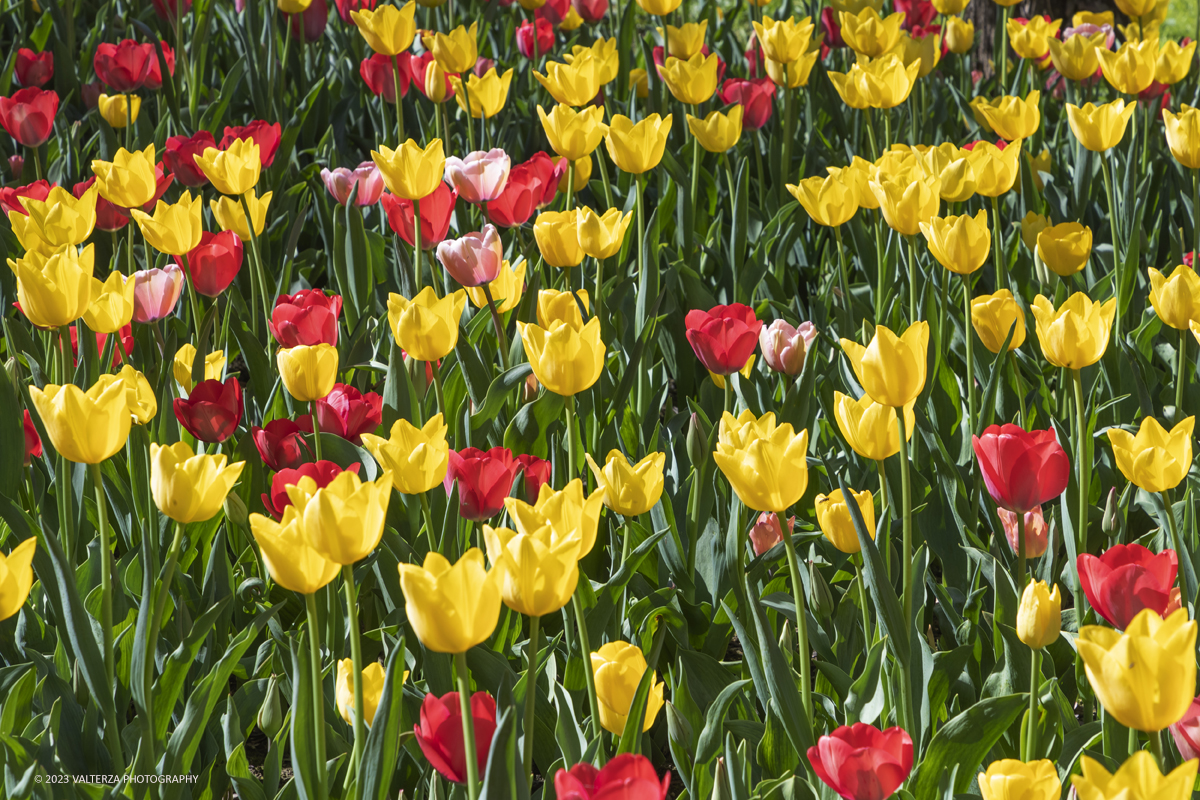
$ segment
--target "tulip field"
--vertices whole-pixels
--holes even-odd
[[[150,3],[20,0],[0,10],[0,359],[0,799],[246,800],[1187,800],[1199,790],[1200,519],[1195,417],[1200,411],[1200,109],[1199,22],[1163,0],[1120,0],[1056,17],[1011,0],[333,0],[154,0]]]

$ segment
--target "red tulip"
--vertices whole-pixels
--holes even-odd
[[[807,756],[817,776],[846,800],[882,800],[892,795],[910,773],[913,760],[913,745],[910,735],[900,727],[893,727],[883,731],[864,723],[857,723],[851,726],[841,726],[828,735],[819,737],[817,745],[808,749]]]
[[[370,90],[374,95],[383,97],[386,102],[394,104],[396,97],[396,71],[393,67],[393,63],[397,66],[400,79],[400,97],[406,96],[411,82],[410,61],[412,57],[408,51],[391,58],[382,54],[375,54],[360,63],[360,75]]]
[[[609,6],[608,0],[572,0],[571,4],[584,21],[590,23],[595,23],[602,19],[607,13]]]
[[[452,492],[454,482],[458,483],[459,515],[474,522],[491,518],[501,511],[517,476],[521,470],[521,465],[508,448],[495,447],[486,452],[470,446],[460,451],[449,450],[449,466],[443,483],[448,495]]]
[[[670,783],[670,772],[659,778],[650,760],[641,754],[626,753],[617,756],[600,769],[587,762],[577,764],[569,770],[559,769],[554,778],[555,793],[558,800],[667,800]]]
[[[1117,629],[1124,630],[1137,614],[1145,608],[1163,616],[1170,602],[1170,593],[1177,576],[1178,562],[1176,551],[1167,548],[1157,555],[1141,545],[1135,543],[1130,545],[1118,544],[1111,547],[1098,557],[1086,553],[1078,556],[1077,569],[1081,586],[1089,602],[1099,615]]]
[[[203,231],[198,246],[187,254],[186,260],[177,256],[176,261],[184,270],[197,292],[208,297],[216,297],[225,291],[236,277],[243,262],[243,243],[236,233],[231,230],[218,233]]]
[[[484,77],[488,71],[495,67],[495,63],[493,59],[482,57],[478,57],[472,71],[479,78]]]
[[[0,97],[0,123],[9,134],[21,144],[27,147],[38,147],[47,141],[53,128],[53,122],[59,106],[59,96],[53,91],[46,91],[33,87],[20,89],[10,97]]]
[[[23,186],[8,187],[0,188],[0,211],[5,216],[12,211],[28,216],[28,214],[20,198],[27,198],[43,202],[48,197],[49,191],[56,185],[44,180],[39,180]]]
[[[327,295],[320,289],[299,290],[295,295],[280,295],[277,300],[268,326],[272,335],[282,347],[289,348],[303,345],[312,346],[322,343],[336,346],[338,337],[338,317],[343,303],[340,295]]]
[[[292,504],[285,487],[297,485],[303,477],[311,477],[319,488],[324,488],[330,484],[336,476],[344,471],[358,473],[361,464],[354,463],[346,471],[334,462],[322,460],[315,462],[305,463],[294,469],[284,469],[277,472],[272,479],[270,495],[264,494],[260,496],[266,510],[277,520],[281,519],[285,509]]]
[[[39,88],[45,85],[53,76],[53,52],[47,51],[36,53],[28,48],[19,48],[15,60],[14,71],[18,81],[22,87],[35,87]]]
[[[39,435],[33,423],[28,409],[25,409],[23,415],[24,445],[24,465],[28,467],[33,457],[41,457],[43,454],[43,446]]]
[[[119,230],[129,223],[130,218],[124,214],[122,209],[97,194],[96,205],[96,228],[103,231],[110,232]],[[93,176],[85,181],[75,184],[72,190],[73,197],[80,198],[94,183],[97,178]]]
[[[308,8],[300,14],[290,14],[288,22],[290,32],[293,39],[300,41],[300,25],[302,20],[304,27],[304,42],[314,42],[321,38],[327,26],[329,14],[327,0],[312,0]]]
[[[120,344],[125,356],[132,354],[135,344],[131,325],[127,324],[118,331]],[[73,358],[71,363],[78,366],[78,330],[77,326],[71,326],[69,330],[70,344]],[[108,335],[103,333],[94,333],[98,353],[102,354],[107,343]],[[122,354],[114,348],[111,363],[114,368],[121,364]],[[20,304],[15,304],[20,311]]]
[[[544,19],[538,19],[535,24],[525,19],[516,32],[517,50],[524,56],[531,59],[535,58],[534,45],[534,31],[536,27],[536,56],[540,58],[545,55],[553,48],[555,41],[554,29],[551,23]]]
[[[173,408],[178,421],[198,440],[210,443],[219,443],[229,438],[234,432],[242,417],[242,389],[236,377],[230,377],[223,383],[217,380],[207,380],[197,384],[188,397],[174,399]]]
[[[511,168],[508,183],[498,198],[486,204],[486,211],[491,221],[505,228],[521,225],[528,221],[534,211],[547,205],[554,200],[559,181],[566,170],[565,162],[559,165],[544,152],[539,151],[526,161]]]
[[[413,84],[426,98],[430,97],[426,85],[427,70],[434,61],[432,52],[427,52],[417,56],[412,56],[408,62],[411,80]],[[438,102],[445,102],[453,98],[455,94],[455,90],[449,79],[449,75],[444,75],[444,94]]]
[[[421,243],[422,249],[428,250],[445,240],[458,197],[457,191],[452,189],[445,183],[439,183],[433,193],[420,200],[421,234]],[[395,197],[387,192],[380,197],[390,227],[403,241],[412,246],[414,242],[412,201]]]
[[[1196,698],[1192,703],[1179,721],[1169,726],[1170,731],[1182,759],[1186,761],[1200,757],[1200,698]]]
[[[765,76],[764,72],[765,68],[765,56],[755,34],[751,32],[744,55],[748,66],[748,75],[750,79],[758,79]]]
[[[936,18],[938,12],[930,0],[894,0],[893,11],[906,14],[901,26],[910,32],[915,27],[926,27]]]
[[[143,85],[147,89],[156,91],[161,88],[163,79],[160,63],[156,46],[148,43],[142,46],[146,50],[148,67]],[[169,74],[173,77],[175,70],[175,52],[166,42],[161,42],[163,60],[166,64]]]
[[[164,195],[174,181],[174,174],[164,169],[163,161],[155,164],[156,184],[155,195],[142,207],[147,213],[152,213],[158,200]]]
[[[697,357],[710,372],[720,375],[729,375],[742,369],[756,347],[762,322],[756,319],[753,310],[746,305],[735,303],[728,305],[718,305],[707,311],[697,309],[689,312],[685,318],[686,337]]]
[[[237,139],[250,139],[260,147],[260,160],[263,167],[270,167],[273,162],[281,140],[281,127],[279,123],[270,123],[260,120],[255,120],[245,126],[236,127],[226,126],[224,130],[224,134],[218,148],[225,150]]]
[[[192,0],[152,0],[152,4],[157,15],[161,19],[168,22],[173,22],[175,19],[182,3],[182,13],[186,15],[192,8]]]
[[[417,743],[433,767],[446,779],[459,784],[465,784],[467,777],[466,757],[460,701],[458,692],[452,692],[439,697],[428,693],[422,704],[418,726],[414,726]],[[496,702],[489,693],[479,691],[471,695],[470,706],[474,725],[476,760],[480,777],[484,776],[489,750],[496,727]]]
[[[743,105],[743,126],[748,129],[758,130],[769,121],[772,115],[775,87],[769,78],[754,79],[750,80],[731,78],[725,81],[720,92],[721,101],[726,104],[737,103]]]
[[[338,382],[327,396],[316,401],[316,413],[320,431],[336,435],[357,445],[361,445],[361,434],[374,432],[382,422],[382,396],[374,392],[361,393],[358,389]]]
[[[988,492],[999,507],[1022,514],[1057,497],[1067,488],[1071,463],[1052,430],[1028,432],[1016,425],[989,426],[981,436],[973,436],[972,443]]]
[[[117,44],[105,43],[98,44],[93,60],[93,68],[99,80],[112,91],[120,93],[129,93],[141,88],[144,84],[151,66],[148,55],[153,55],[156,62],[157,55],[152,46],[149,52],[140,44],[130,39],[125,39]]]
[[[263,427],[255,426],[251,428],[252,439],[265,465],[270,469],[277,472],[288,469],[297,469],[304,461],[306,452],[310,449],[300,433],[305,432],[311,433],[311,421],[306,430],[296,421],[285,418],[270,421]]]
[[[836,13],[833,8],[827,7],[822,9],[820,17],[820,24],[824,37],[823,43],[831,48],[843,48],[846,46],[843,38],[841,34],[841,27]]]
[[[350,14],[351,11],[374,10],[378,0],[335,0],[335,4],[339,15],[344,23],[353,24]]]
[[[559,25],[565,20],[569,13],[570,5],[570,0],[547,0],[543,5],[534,11],[535,19],[545,19],[555,26]]]
[[[202,187],[208,183],[208,179],[195,162],[194,156],[201,155],[207,148],[216,148],[216,142],[212,134],[206,130],[201,130],[191,136],[172,136],[167,139],[162,155],[163,161],[167,167],[183,185],[192,188]]]
[[[550,482],[552,475],[552,466],[551,462],[529,454],[523,454],[516,457],[524,474],[524,490],[527,501],[531,503],[535,502],[542,486]]]
[[[10,173],[13,178],[18,180],[21,179],[24,167],[24,157],[19,154],[15,154],[8,157],[7,161]]]

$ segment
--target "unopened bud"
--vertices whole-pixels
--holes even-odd
[[[1121,518],[1119,513],[1118,496],[1115,487],[1112,487],[1107,497],[1102,522],[1102,531],[1111,539],[1115,539],[1120,536],[1123,527]]]
[[[703,423],[697,413],[693,412],[690,419],[686,440],[686,446],[689,459],[693,467],[699,467],[707,461],[708,455],[708,436],[703,427]]]
[[[283,714],[281,706],[276,676],[272,675],[269,680],[265,696],[257,716],[257,725],[270,739],[274,739],[281,729],[283,724]]]
[[[728,782],[727,769],[724,758],[721,757],[716,760],[716,766],[714,772],[714,785],[710,800],[731,800],[731,793],[728,787]]]
[[[793,660],[794,640],[793,642],[792,627],[789,621],[785,621],[778,642],[779,647],[790,665]]]
[[[223,505],[227,519],[238,527],[244,529],[248,528],[248,510],[244,501],[236,493],[230,492],[226,497]]]
[[[810,600],[814,614],[818,619],[832,617],[836,611],[836,604],[829,586],[814,564],[810,564],[810,576],[811,596]]]

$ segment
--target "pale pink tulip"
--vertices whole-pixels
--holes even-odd
[[[501,195],[507,185],[511,164],[509,156],[501,149],[497,148],[487,151],[475,151],[468,154],[465,159],[450,157],[445,160],[445,179],[458,190],[460,197],[472,203],[480,203],[494,200]]]
[[[130,278],[135,281],[133,322],[146,323],[164,318],[172,312],[180,297],[184,284],[185,276],[183,271],[176,263],[170,263],[161,269],[155,268],[135,272]]]
[[[774,511],[761,514],[748,535],[756,555],[762,555],[782,541],[783,531],[779,517]],[[794,528],[795,516],[788,518],[788,533],[790,536]]]
[[[804,322],[795,328],[782,319],[777,319],[767,326],[760,329],[759,341],[764,360],[772,370],[794,377],[802,370],[808,348],[818,333],[812,322]]]
[[[357,206],[373,206],[379,199],[384,189],[384,182],[381,174],[373,161],[365,161],[353,170],[342,167],[333,170],[322,169],[320,175],[327,189],[337,202],[344,206],[349,199],[351,192],[357,184],[355,200]]]
[[[1026,556],[1031,558],[1040,556],[1044,554],[1048,545],[1048,527],[1043,515],[1043,511],[1040,505],[1025,513],[1025,532]],[[1019,543],[1018,520],[1016,513],[999,507],[997,510],[1004,528],[1006,537],[1014,555],[1018,552]]]
[[[1179,721],[1169,726],[1170,731],[1181,756],[1185,761],[1200,757],[1200,698],[1196,698],[1192,703]]]
[[[503,248],[496,228],[490,224],[486,224],[482,231],[469,233],[458,239],[447,240],[440,243],[436,251],[437,257],[450,275],[463,287],[474,287],[489,283],[495,279],[503,265]]]

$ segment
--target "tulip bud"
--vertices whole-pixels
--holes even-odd
[[[19,390],[20,384],[19,365],[15,357],[10,357],[5,363],[5,370],[9,381],[13,384],[14,390]]]
[[[277,679],[274,674],[270,677],[264,699],[257,716],[257,725],[270,739],[274,739],[281,729],[283,722],[283,713],[281,708]]]
[[[794,639],[790,622],[785,621],[777,644],[787,660],[789,665],[792,664],[794,656]]]
[[[836,611],[836,604],[828,584],[814,564],[810,563],[810,585],[811,589],[810,600],[813,614],[819,619],[832,617]]]
[[[1119,540],[1123,527],[1123,521],[1119,514],[1118,497],[1116,489],[1111,487],[1106,502],[1102,522],[1102,531],[1113,541]]]
[[[727,770],[724,757],[719,757],[716,762],[716,766],[714,772],[714,788],[711,796],[711,800],[731,800],[731,794],[728,788],[728,779],[726,774]]]
[[[231,491],[226,497],[223,506],[225,512],[226,518],[244,530],[249,530],[249,516],[247,507],[244,501],[241,497]]]
[[[686,440],[686,448],[690,462],[695,468],[704,464],[708,457],[708,435],[703,429],[703,423],[697,413],[693,412],[689,424]]]
[[[1040,649],[1052,643],[1059,637],[1061,629],[1061,598],[1056,584],[1051,591],[1044,581],[1031,581],[1025,588],[1021,598],[1017,616],[1017,628],[1018,636],[1022,642],[1034,649]]]

